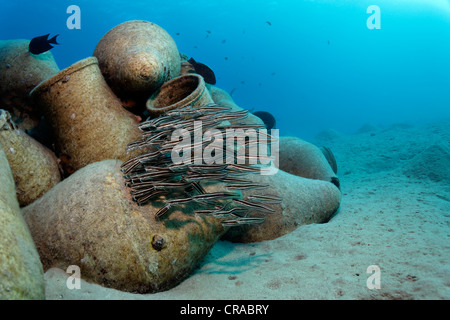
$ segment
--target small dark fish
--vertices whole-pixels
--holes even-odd
[[[135,161],[139,162],[146,159],[158,156],[159,152],[157,151],[154,152],[146,153],[139,156],[135,158],[129,160],[122,164],[122,167],[124,167],[128,165],[130,163],[134,163]]]
[[[188,61],[194,68],[196,72],[204,78],[205,82],[209,84],[214,85],[216,84],[216,78],[214,72],[209,67],[202,63],[197,62],[192,58],[191,57]]]
[[[139,149],[149,147],[153,145],[158,145],[163,142],[165,141],[163,140],[157,140],[157,138],[160,138],[164,135],[158,135],[145,133],[142,136],[145,138],[139,141],[135,141],[127,145],[127,147],[126,151],[129,152]],[[162,132],[162,134],[169,135],[165,132]]]
[[[167,121],[163,123],[157,125],[157,126],[156,130],[159,131],[169,129],[174,129],[183,127],[185,124],[192,123],[195,121],[191,119],[186,120],[174,119],[173,120]]]
[[[232,219],[234,220],[227,220],[222,222],[222,225],[225,227],[230,227],[239,226],[239,225],[236,219]]]
[[[173,204],[179,204],[190,202],[194,200],[193,198],[182,198],[178,199],[173,199],[167,200],[167,204],[169,207]]]
[[[155,192],[155,188],[153,186],[138,190],[132,188],[130,194],[134,196],[135,197],[137,197],[148,194]]]
[[[258,129],[264,129],[266,128],[265,125],[259,124],[243,124],[241,125],[233,125],[219,126],[216,128],[227,130],[227,129],[232,130],[237,130]]]
[[[129,183],[133,190],[143,189],[145,188],[149,189],[151,188],[155,190],[156,190],[153,185],[153,182],[149,181],[139,182],[135,182],[131,181]]]
[[[58,45],[56,39],[58,35],[54,36],[53,38],[49,39],[48,38],[50,34],[49,34],[41,36],[37,37],[36,37],[31,40],[29,46],[29,52],[33,54],[40,54],[45,52],[48,51],[54,47],[50,44],[54,44]]]
[[[140,165],[140,162],[134,159],[130,159],[130,160],[123,164],[122,163],[121,170],[122,172],[126,174],[130,173],[131,171]]]
[[[141,206],[147,203],[150,199],[155,197],[167,193],[163,191],[157,191],[152,193],[151,193],[142,197],[133,197],[134,202],[135,201]]]
[[[200,194],[205,194],[206,192],[200,184],[201,183],[195,182],[193,182],[192,185],[195,190]]]
[[[275,213],[275,210],[262,204],[256,203],[250,201],[239,199],[233,199],[233,201],[237,203],[245,206],[246,207],[254,209],[252,210],[257,210],[271,213]]]
[[[167,178],[172,176],[172,174],[171,173],[161,172],[160,173],[150,172],[151,173],[146,173],[138,176],[135,178],[131,179],[132,184],[133,183],[136,183],[137,181],[142,182],[148,182],[154,180],[158,180],[162,178]]]
[[[270,26],[272,26],[272,23],[270,21],[266,21],[266,23]]]
[[[177,36],[181,35],[179,34],[181,33],[176,33]]]
[[[168,167],[168,168],[171,172],[176,173],[184,173],[188,170],[188,166],[187,165],[179,164],[173,164]]]
[[[229,220],[223,221],[222,224],[223,226],[234,227],[232,226],[247,225],[251,225],[260,224],[264,222],[266,220],[263,218],[254,218],[250,217],[248,218],[244,218]]]
[[[161,117],[145,121],[138,125],[138,127],[141,131],[150,130],[155,130],[160,123],[163,122],[164,122],[170,118],[167,116],[161,116]]]
[[[162,216],[166,214],[171,207],[171,205],[169,204],[167,204],[159,210],[158,211],[155,215],[155,218],[158,219],[162,217]]]
[[[256,195],[250,195],[248,196],[248,200],[252,201],[268,203],[269,204],[277,204],[281,203],[282,200],[283,199],[277,196],[267,195],[258,195],[254,194]]]
[[[251,183],[251,181],[243,179],[236,178],[232,177],[227,177],[223,179],[220,181],[227,183]]]
[[[183,178],[188,182],[192,182],[204,180],[213,180],[218,181],[226,177],[226,175],[224,174],[219,174],[211,173],[213,174],[207,173],[201,173],[203,174],[200,174],[188,175]]]
[[[265,220],[265,218],[261,218],[253,217],[255,218],[248,217],[250,218],[244,218],[238,219],[238,223],[241,224],[251,224],[251,225],[263,223]]]
[[[212,216],[220,218],[226,217],[230,215],[232,215],[236,217],[240,217],[243,215],[245,216],[248,212],[249,210],[245,208],[239,207],[234,207],[234,208],[227,210],[223,210],[223,209],[212,212]]]
[[[257,189],[270,187],[268,185],[264,185],[255,183],[239,183],[241,184],[236,184],[226,185],[225,187],[232,190],[235,189],[241,190],[250,189]]]
[[[239,199],[240,195],[235,193],[225,192],[217,192],[213,193],[207,193],[194,196],[191,198],[195,201],[200,201],[211,200],[219,198],[220,200],[233,199]]]
[[[210,215],[212,214],[217,210],[213,209],[205,209],[201,210],[196,210],[194,213],[197,215]]]
[[[171,169],[166,167],[148,166],[144,168],[145,170],[145,172],[152,173],[160,173],[164,172],[169,173],[171,172]]]
[[[196,111],[201,111],[206,113],[211,112],[216,112],[218,113],[223,112],[227,112],[231,111],[232,108],[228,106],[220,106],[216,104],[211,104],[209,105],[205,105],[207,106],[197,108]]]
[[[210,34],[211,34],[211,31],[210,30],[206,30],[207,33]]]
[[[156,190],[165,190],[168,188],[172,188],[176,189],[179,188],[183,189],[188,187],[190,184],[191,183],[175,182],[157,182],[159,183],[154,183],[153,185]]]
[[[232,112],[222,115],[216,117],[216,119],[220,121],[244,119],[248,117],[249,110],[242,110],[242,111]]]
[[[226,43],[226,39],[224,39],[224,41],[223,39],[221,43],[224,44]]]
[[[160,151],[156,151],[156,152],[144,154],[135,158],[133,158],[125,162],[121,165],[121,170],[126,174],[130,173],[130,172],[141,164],[147,162],[148,160],[158,156]]]
[[[226,170],[232,171],[243,172],[259,172],[260,170],[259,168],[245,165],[235,164],[231,163],[233,164],[228,164]]]
[[[276,120],[274,116],[268,112],[264,111],[257,111],[252,114],[258,117],[263,121],[266,126],[267,130],[270,130],[276,128]]]

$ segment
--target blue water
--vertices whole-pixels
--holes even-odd
[[[61,69],[92,54],[99,39],[113,27],[128,20],[140,19],[154,22],[168,31],[176,41],[179,51],[209,65],[216,73],[218,87],[233,93],[236,103],[245,109],[270,111],[276,118],[281,135],[294,135],[307,140],[328,127],[346,133],[352,133],[367,122],[376,125],[388,125],[399,122],[417,124],[450,117],[450,0],[349,0],[345,1],[309,0],[215,0],[125,1],[47,0],[43,1],[19,0],[0,0],[0,39],[28,39],[48,33],[58,34],[61,45],[51,50]],[[66,12],[68,5],[78,5],[81,10],[81,30],[69,30],[65,24],[70,15]],[[371,4],[380,7],[381,29],[369,29],[366,22],[370,15],[366,11]]]

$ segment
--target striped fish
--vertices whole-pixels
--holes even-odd
[[[247,198],[248,200],[253,201],[262,202],[270,204],[278,204],[282,202],[282,198],[277,196],[267,195],[249,195]]]
[[[244,225],[254,225],[263,223],[265,220],[265,218],[254,218],[250,217],[248,218],[232,219],[224,221],[222,223],[223,226],[230,227]]]
[[[241,199],[233,199],[233,201],[246,207],[250,208],[254,210],[263,211],[261,212],[275,213],[275,210],[269,207],[259,203],[256,203],[249,201]]]

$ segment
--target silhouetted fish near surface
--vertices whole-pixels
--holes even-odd
[[[270,21],[266,21],[266,23],[270,26],[272,26],[272,23]]]
[[[204,64],[197,62],[192,58],[191,57],[188,61],[194,68],[196,73],[197,73],[203,77],[206,83],[213,85],[217,84],[216,83],[216,78],[214,73],[209,67]]]
[[[268,112],[264,111],[257,111],[252,114],[258,117],[263,121],[266,126],[267,130],[274,129],[276,126],[276,120],[274,116]]]
[[[29,52],[33,54],[40,54],[45,52],[48,51],[54,47],[50,44],[56,44],[58,45],[60,43],[57,43],[56,39],[58,35],[54,36],[53,38],[49,39],[48,38],[50,34],[49,34],[41,36],[37,37],[36,37],[31,40],[29,46]]]

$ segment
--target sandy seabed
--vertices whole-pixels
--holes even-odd
[[[82,281],[80,289],[69,290],[66,285],[68,274],[59,269],[50,269],[45,274],[47,299],[63,300],[70,299],[128,299],[151,300],[170,299],[203,300],[228,299],[236,300],[247,299],[280,299],[284,300],[315,299],[450,299],[450,120],[420,126],[394,125],[385,129],[366,125],[353,135],[345,135],[333,130],[324,131],[316,137],[313,143],[330,147],[337,158],[343,198],[340,210],[328,223],[301,226],[291,233],[275,240],[249,244],[237,244],[221,241],[216,244],[193,274],[173,289],[155,294],[134,294],[118,291]],[[368,289],[367,279],[375,274],[366,272],[369,266],[379,266],[379,289]]]

